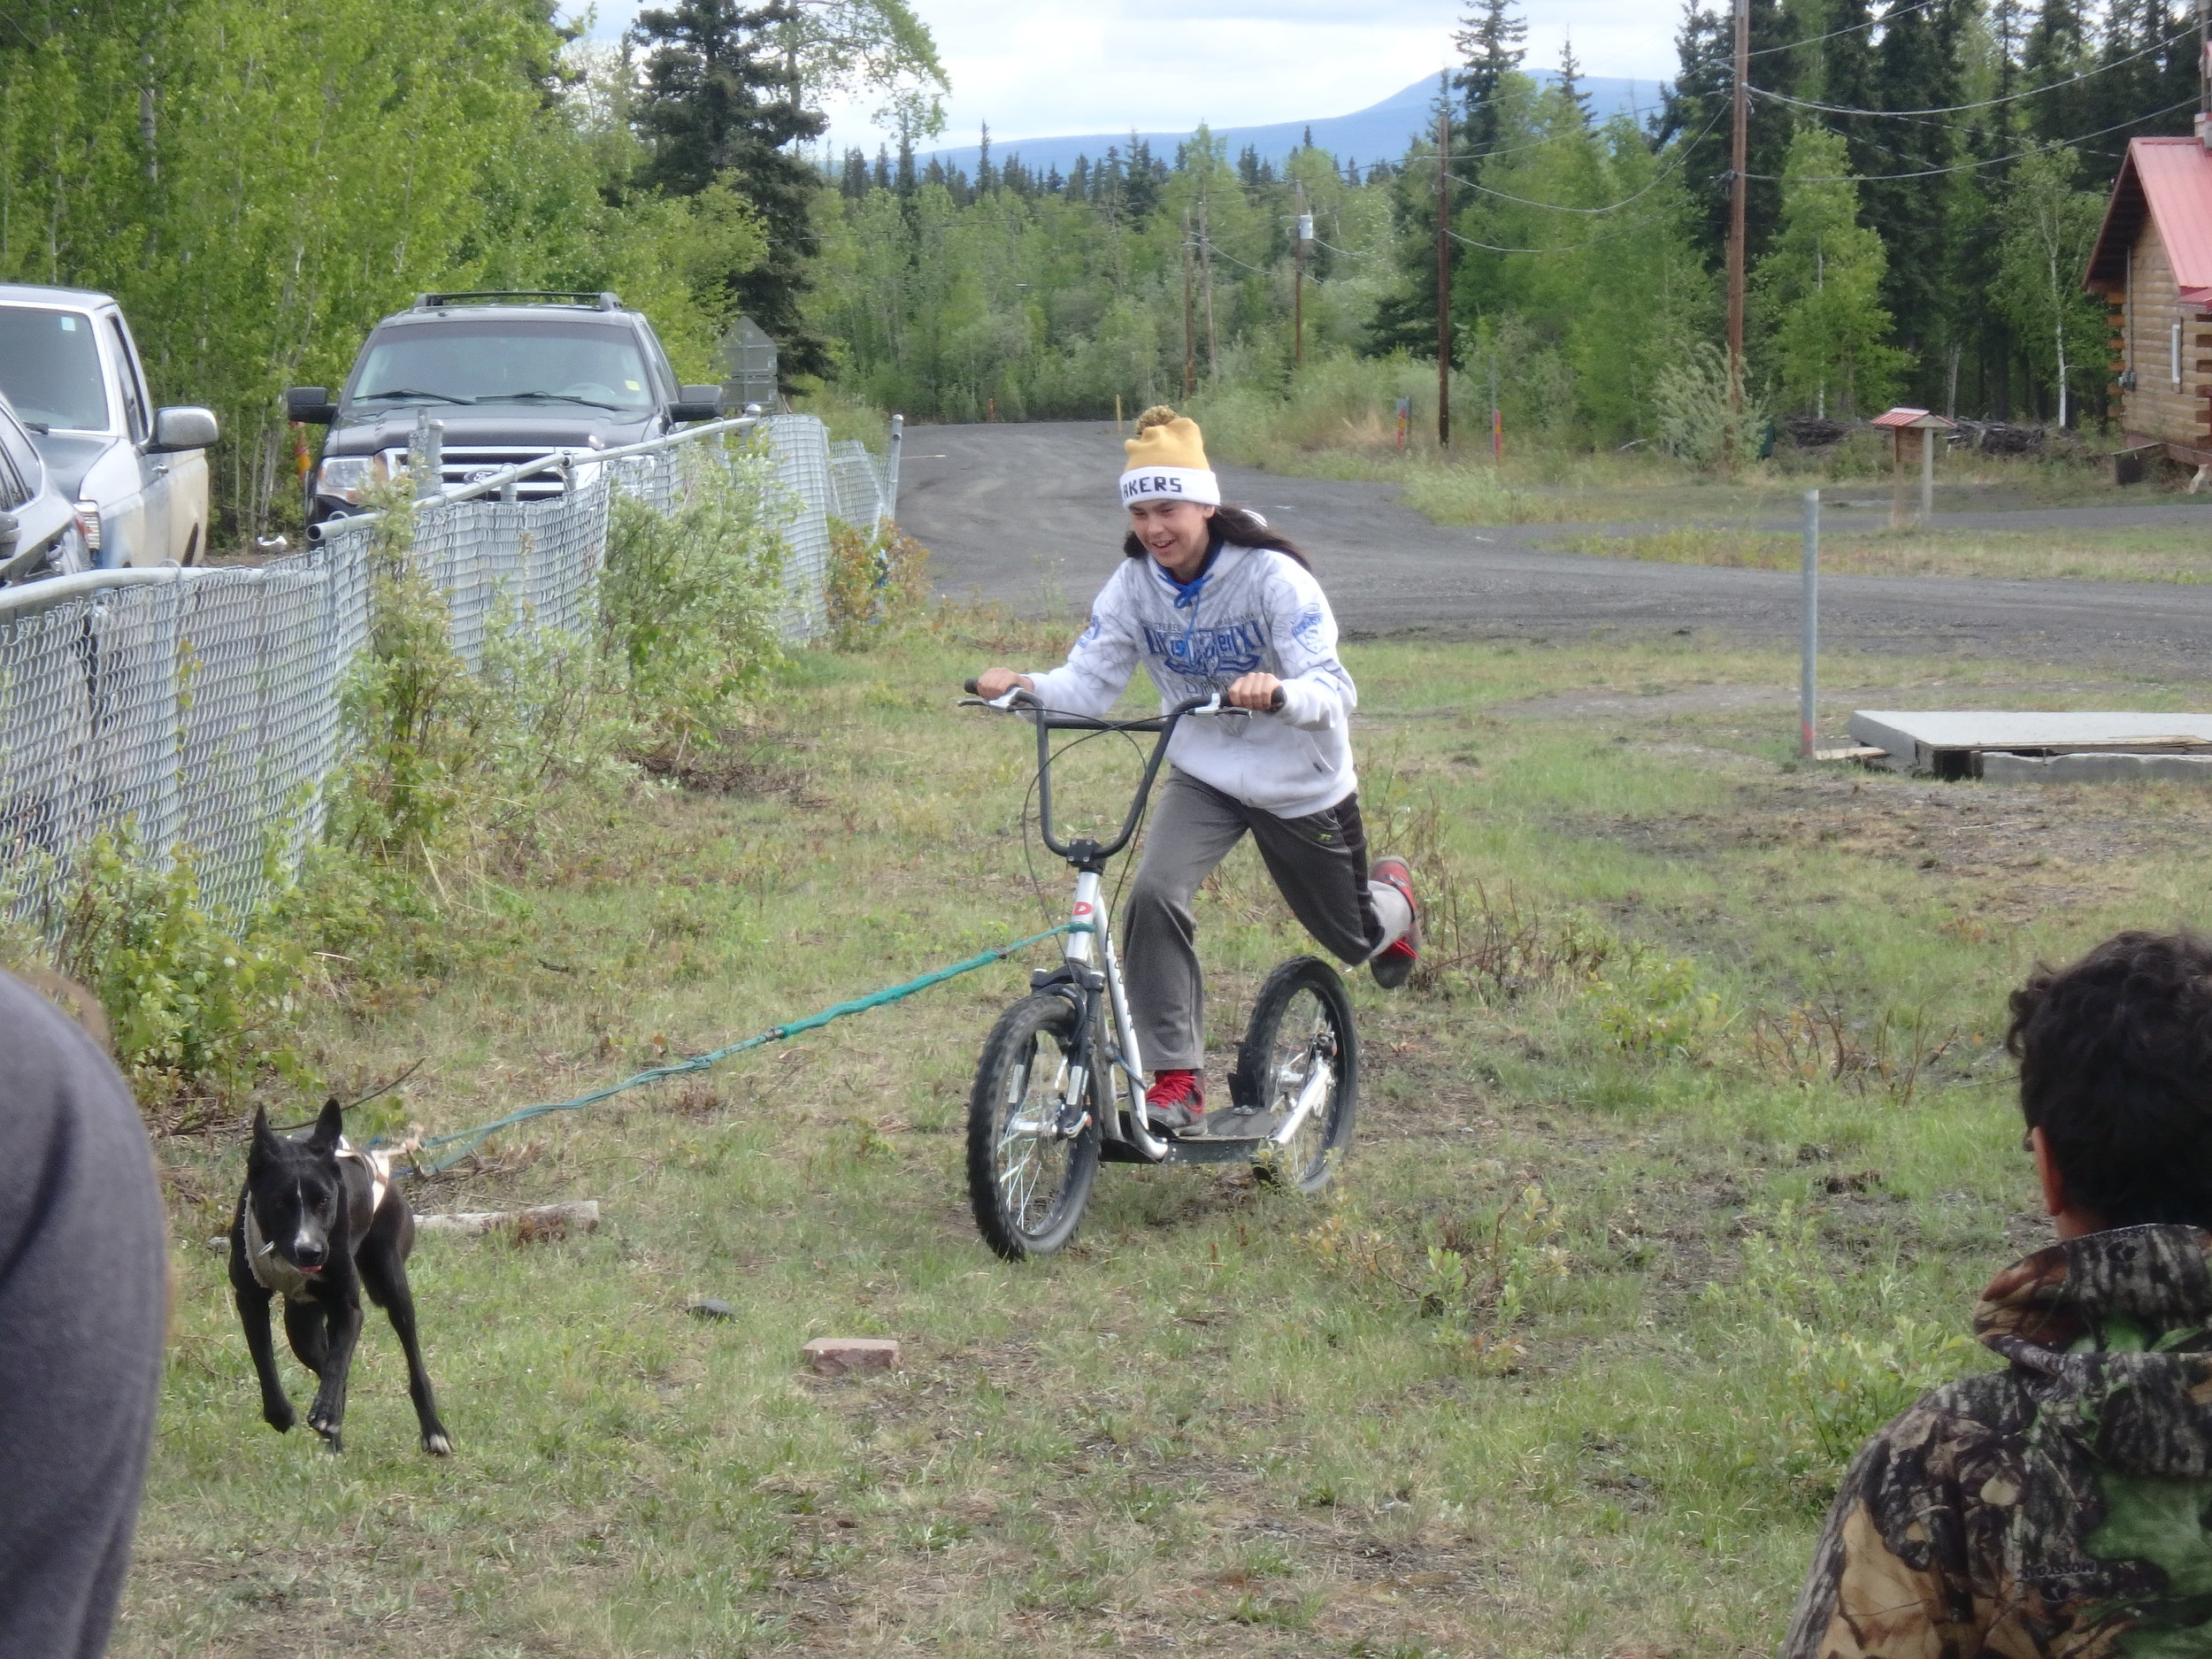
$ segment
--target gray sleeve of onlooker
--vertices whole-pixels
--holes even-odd
[[[93,1659],[104,1651],[120,1594],[151,1440],[167,1315],[165,1218],[144,1128],[126,1083],[88,1037],[49,1001],[9,975],[0,977],[0,1461],[8,1495],[0,1504],[0,1659]]]

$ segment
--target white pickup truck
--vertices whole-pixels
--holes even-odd
[[[0,285],[0,387],[29,431],[55,486],[73,502],[86,547],[97,567],[198,563],[208,549],[209,481],[204,449],[218,439],[217,419],[210,410],[193,406],[153,408],[138,351],[115,300],[103,293],[52,287]]]

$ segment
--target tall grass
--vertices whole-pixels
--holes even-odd
[[[1835,445],[1801,452],[1781,438],[1769,457],[1742,457],[1729,473],[1667,454],[1655,434],[1617,448],[1592,449],[1532,411],[1525,397],[1502,387],[1499,401],[1509,410],[1494,449],[1489,382],[1479,365],[1450,377],[1452,442],[1437,442],[1438,385],[1434,365],[1402,355],[1371,359],[1340,353],[1317,357],[1279,383],[1257,377],[1202,391],[1190,405],[1217,458],[1289,474],[1396,483],[1406,503],[1441,524],[1598,521],[1773,511],[1808,486],[1844,485],[1886,494],[1895,468],[1887,435],[1860,429]],[[1962,449],[1944,450],[1938,458],[1939,484],[2005,492],[2012,506],[2101,498],[2112,493],[2102,454],[2095,443],[2068,441],[2026,457],[1996,457]],[[2162,493],[2154,486],[2137,489],[2131,501]],[[1398,403],[1409,402],[1402,443]]]

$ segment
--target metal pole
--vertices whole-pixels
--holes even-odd
[[[1801,757],[1810,759],[1816,752],[1816,732],[1817,585],[1820,492],[1816,488],[1804,491],[1802,575],[1802,635],[1801,680]]]
[[[1496,356],[1494,350],[1491,355],[1489,366],[1490,418],[1494,462],[1502,461],[1502,415],[1498,402]]]
[[[1436,261],[1437,265],[1437,303],[1439,404],[1437,418],[1439,448],[1449,447],[1449,376],[1452,354],[1450,334],[1449,177],[1450,120],[1448,107],[1439,111]]]
[[[890,418],[886,461],[886,499],[883,504],[886,517],[895,518],[897,497],[899,489],[903,434],[903,414],[895,412]]]
[[[1190,212],[1187,207],[1183,216],[1184,328],[1185,348],[1183,382],[1183,396],[1187,401],[1194,394],[1195,383],[1194,296],[1192,253]]]
[[[1935,430],[1932,427],[1924,429],[1922,434],[1922,471],[1920,497],[1920,524],[1923,528],[1926,527],[1932,516],[1932,498],[1934,467]]]
[[[1213,286],[1211,278],[1212,260],[1208,204],[1202,198],[1199,204],[1199,250],[1202,263],[1201,276],[1206,318],[1210,383],[1218,384],[1218,349]]]
[[[1747,94],[1749,38],[1748,0],[1735,0],[1734,64],[1732,93],[1732,184],[1731,217],[1727,254],[1729,388],[1732,415],[1740,415],[1745,378],[1745,304],[1747,141]],[[1737,438],[1732,422],[1728,444],[1728,457],[1732,465]]]

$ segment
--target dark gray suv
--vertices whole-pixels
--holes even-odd
[[[720,388],[679,385],[648,319],[608,294],[493,292],[425,294],[410,311],[388,317],[372,331],[336,400],[323,388],[294,388],[285,394],[289,419],[332,428],[307,488],[310,524],[359,511],[364,492],[378,482],[405,474],[411,432],[424,410],[442,423],[442,481],[449,486],[474,482],[492,472],[562,449],[610,449],[657,437],[680,425],[718,418]],[[522,480],[518,494],[525,501],[558,495],[564,487],[560,474],[551,471]]]

